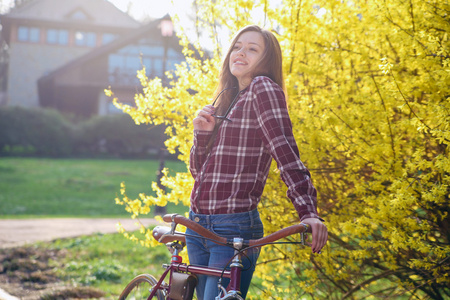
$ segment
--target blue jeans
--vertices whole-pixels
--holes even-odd
[[[190,219],[198,223],[204,227],[220,236],[230,239],[237,237],[241,237],[245,240],[262,238],[264,234],[263,226],[257,209],[249,212],[232,214],[206,215],[196,214],[190,211],[189,215]],[[186,242],[190,264],[220,268],[224,268],[229,261],[234,255],[234,249],[226,246],[222,246],[205,239],[192,230],[188,229],[185,232],[196,237],[186,237]],[[245,299],[248,290],[259,254],[259,248],[255,248],[247,251],[247,256],[242,255],[242,262],[243,266],[241,278],[241,289],[242,295]],[[213,300],[217,296],[219,292],[217,284],[219,277],[200,275],[198,278],[198,283],[196,289],[198,300]],[[225,287],[229,284],[229,279],[224,279],[221,284]]]

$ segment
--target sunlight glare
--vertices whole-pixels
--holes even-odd
[[[185,13],[190,10],[191,5],[192,1],[182,0],[132,0],[108,0],[121,10],[128,13],[137,20],[141,20],[149,17],[154,19],[161,18],[167,14],[173,16],[176,14]]]

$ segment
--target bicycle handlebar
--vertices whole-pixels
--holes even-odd
[[[197,223],[189,219],[177,214],[167,214],[163,216],[163,220],[167,222],[172,222],[176,224],[181,224],[194,231],[206,238],[208,238],[220,244],[227,244],[227,239],[219,236],[208,230],[203,227]],[[303,233],[309,230],[309,224],[300,223],[300,224],[293,225],[282,229],[275,232],[262,238],[248,241],[248,246],[253,247],[251,246],[262,245],[274,242],[278,240],[297,233]]]

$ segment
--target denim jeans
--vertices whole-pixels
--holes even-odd
[[[241,237],[245,240],[263,238],[263,226],[257,209],[249,212],[232,214],[206,215],[196,214],[191,211],[189,214],[190,219],[198,223],[204,227],[220,236],[230,239],[237,237]],[[190,264],[220,268],[224,268],[234,254],[234,249],[226,246],[222,246],[201,237],[194,231],[187,229],[186,233],[195,237],[186,236],[186,242]],[[243,255],[242,260],[243,267],[241,275],[241,289],[242,295],[245,299],[248,290],[259,254],[259,249],[255,248],[247,251],[247,256]],[[200,275],[198,279],[198,283],[196,289],[198,300],[214,300],[219,292],[217,284],[219,277]],[[223,279],[221,284],[225,287],[229,284],[229,279]]]

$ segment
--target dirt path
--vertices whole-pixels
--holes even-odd
[[[20,246],[27,244],[31,244],[40,241],[51,241],[60,238],[67,238],[85,235],[90,235],[96,233],[113,233],[117,232],[116,225],[119,221],[128,230],[135,230],[139,228],[134,225],[136,221],[129,218],[90,219],[62,218],[56,218],[54,219],[28,219],[18,220],[14,219],[0,220],[0,248],[8,248]],[[140,221],[145,225],[160,224],[153,219],[145,219]]]

